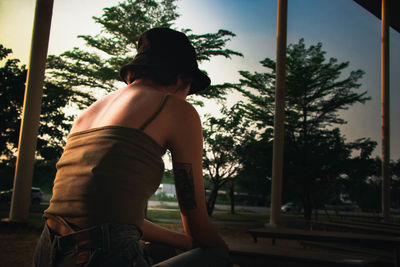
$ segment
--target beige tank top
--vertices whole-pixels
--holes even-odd
[[[49,208],[44,211],[44,216],[59,216],[81,228],[85,228],[105,223],[115,223],[132,224],[139,226],[143,223],[145,207],[149,198],[157,189],[161,181],[164,170],[164,165],[162,157],[166,150],[143,131],[148,124],[157,116],[162,109],[167,99],[166,95],[156,112],[138,129],[119,126],[106,126],[78,132],[69,135],[64,151],[56,166],[57,170],[53,190],[53,195],[50,201]]]

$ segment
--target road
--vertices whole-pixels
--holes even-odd
[[[151,209],[163,209],[163,206],[169,208],[174,208],[178,209],[178,203],[176,202],[164,201],[158,201],[150,200],[148,203],[148,207]],[[267,207],[245,206],[239,205],[235,205],[235,210],[240,211],[247,212],[251,212],[263,214],[269,214],[269,208]],[[51,198],[51,194],[44,194],[42,200],[41,205],[49,205],[49,202]],[[226,205],[216,204],[215,207],[218,210],[223,210],[230,211],[230,205]]]
[[[265,214],[269,214],[269,208],[267,207],[246,206],[239,205],[235,205],[235,210],[239,211],[250,212]],[[155,201],[151,200],[148,202],[148,206],[151,210],[151,208],[158,208],[158,209],[163,207],[174,208],[178,209],[178,203],[176,202],[162,201]],[[223,210],[230,211],[230,205],[226,205],[216,204],[215,207],[218,210]]]
[[[175,208],[178,209],[178,203],[169,201],[158,201],[150,200],[148,203],[148,209],[155,209],[159,210]],[[239,212],[251,212],[261,214],[270,214],[270,207],[249,206],[235,205],[235,210]],[[377,216],[377,214],[366,213],[364,212],[341,211],[339,215],[368,216]],[[230,211],[230,205],[226,205],[216,204],[215,206],[216,210],[225,211]],[[48,194],[43,194],[43,200],[41,205],[49,205],[49,201],[52,196]],[[326,215],[326,210],[317,210],[318,215]],[[335,216],[336,214],[332,209],[327,212],[331,215]],[[395,217],[399,216],[397,213]],[[315,214],[315,210],[314,212],[313,214]],[[395,216],[395,214],[392,215]]]

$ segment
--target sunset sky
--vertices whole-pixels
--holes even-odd
[[[297,43],[300,38],[304,38],[307,46],[321,42],[328,57],[336,57],[340,62],[349,60],[350,66],[346,73],[352,70],[361,69],[366,72],[362,81],[362,91],[366,90],[372,99],[363,105],[359,104],[342,113],[343,118],[348,121],[347,125],[340,127],[348,142],[363,137],[368,137],[378,142],[378,146],[374,153],[380,156],[380,20],[351,0],[288,0],[288,44]],[[222,29],[230,30],[237,35],[229,44],[229,48],[243,53],[243,58],[236,57],[231,59],[217,58],[200,66],[210,74],[213,83],[237,82],[239,78],[238,70],[264,71],[258,62],[267,57],[275,59],[276,41],[276,0],[178,0],[177,5],[181,16],[173,27],[177,29],[190,28],[197,34],[212,32]],[[49,48],[49,54],[59,54],[76,46],[83,47],[84,43],[75,37],[80,34],[98,34],[101,28],[93,22],[92,16],[101,16],[103,8],[115,5],[119,2],[115,0],[55,0]],[[35,0],[0,0],[0,43],[14,51],[11,57],[20,59],[24,64],[28,64]],[[390,30],[390,41],[391,131],[391,158],[397,161],[400,157],[400,104],[400,33]],[[229,98],[230,103],[238,100],[238,96],[234,95]]]

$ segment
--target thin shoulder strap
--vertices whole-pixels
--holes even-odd
[[[148,118],[142,125],[142,126],[138,128],[143,131],[158,115],[161,111],[165,105],[166,102],[169,95],[170,94],[165,94],[158,108],[153,114],[153,115]]]

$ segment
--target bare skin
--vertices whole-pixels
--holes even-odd
[[[172,155],[175,177],[175,182],[185,234],[174,232],[154,224],[147,220],[140,226],[143,231],[143,239],[147,241],[165,243],[184,250],[194,249],[195,244],[211,247],[219,247],[229,251],[227,246],[212,224],[207,214],[205,203],[204,188],[202,173],[202,156],[203,142],[201,122],[198,113],[190,104],[185,101],[191,85],[183,81],[178,77],[177,83],[170,86],[160,86],[147,79],[139,79],[119,90],[108,95],[91,106],[79,117],[71,129],[71,133],[109,125],[116,125],[133,128],[139,128],[147,118],[151,116],[158,107],[166,93],[172,95],[158,116],[143,131],[161,146],[170,150]]]

